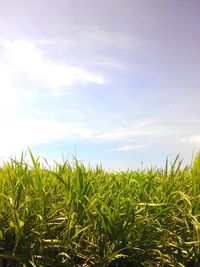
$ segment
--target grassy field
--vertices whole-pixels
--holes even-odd
[[[73,164],[66,163],[45,167],[30,152],[31,160],[31,167],[22,156],[21,160],[11,160],[3,165],[0,171],[0,266],[93,266],[106,267],[145,266],[149,267],[164,266],[200,266],[200,153],[196,157],[191,166],[183,167],[178,157],[170,165],[167,161],[165,169],[153,169],[115,173],[106,172],[99,166],[93,169],[86,168],[75,159]]]

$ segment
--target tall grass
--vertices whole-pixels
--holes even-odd
[[[0,266],[98,266],[102,267],[145,266],[149,267],[162,266],[200,266],[200,154],[197,155],[191,167],[181,168],[181,162],[178,156],[171,165],[167,160],[165,169],[151,169],[140,171],[131,171],[116,173],[108,173],[98,166],[94,169],[85,167],[76,159],[72,165],[66,162],[45,168],[30,152],[32,163],[30,167],[23,155],[20,160],[11,160],[3,165],[0,171]]]

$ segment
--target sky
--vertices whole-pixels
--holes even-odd
[[[0,0],[0,161],[19,155],[30,148],[34,154],[45,158],[50,162],[59,161],[63,158],[76,157],[86,165],[102,164],[104,168],[111,170],[121,170],[152,166],[163,166],[167,157],[172,161],[178,153],[187,162],[191,162],[192,154],[200,149],[200,17],[200,0],[76,0]]]

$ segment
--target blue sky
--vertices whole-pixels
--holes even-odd
[[[200,33],[199,22],[200,4],[199,0],[95,0],[60,0],[54,1],[40,0],[24,0],[6,1],[0,0],[0,122],[1,126],[0,137],[0,156],[3,161],[10,156],[18,155],[30,147],[35,154],[46,158],[50,161],[55,160],[59,161],[64,157],[75,155],[86,164],[102,163],[104,167],[113,170],[141,167],[141,160],[145,166],[155,165],[162,166],[167,156],[172,159],[179,153],[187,162],[191,160],[192,153],[200,148]]]

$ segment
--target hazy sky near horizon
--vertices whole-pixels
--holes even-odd
[[[192,152],[200,149],[200,17],[200,0],[194,0],[77,0],[28,0],[0,0],[0,158],[4,159],[9,156],[18,154],[30,147],[34,153],[45,157],[50,160],[59,160],[62,156],[75,155],[85,163],[91,162],[91,164],[102,163],[104,167],[112,169],[137,168],[143,160],[145,166],[163,164],[167,156],[173,158],[178,153],[187,160],[191,159]]]

